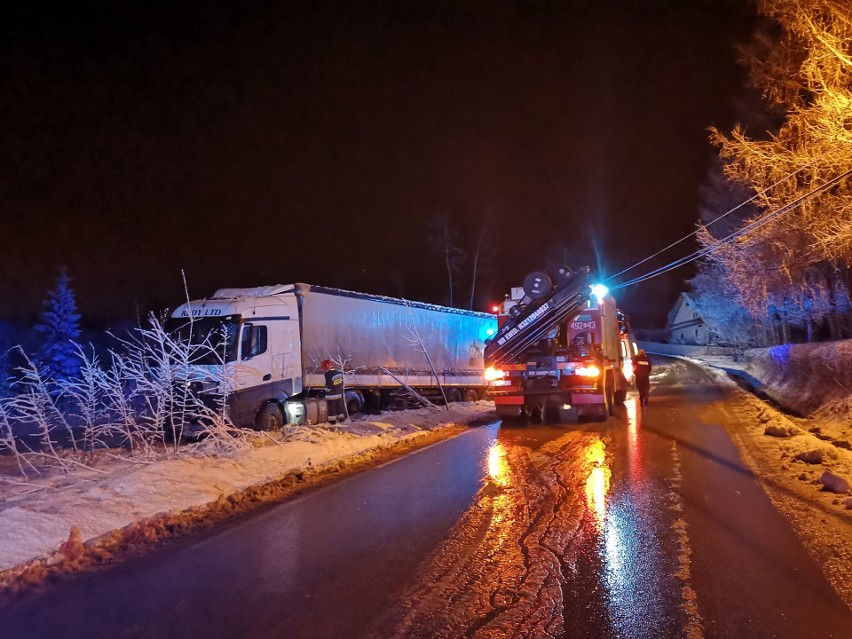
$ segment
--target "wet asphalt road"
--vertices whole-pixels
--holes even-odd
[[[726,396],[701,370],[687,364],[659,360],[649,408],[639,409],[633,396],[606,423],[524,426],[494,425],[470,430],[457,438],[310,493],[255,516],[99,574],[63,583],[45,596],[0,612],[0,637],[592,637],[787,638],[852,637],[852,617],[741,461],[720,424],[732,416],[725,408]]]

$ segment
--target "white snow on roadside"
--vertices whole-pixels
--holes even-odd
[[[188,455],[143,464],[105,459],[92,470],[82,468],[72,473],[28,480],[17,484],[0,483],[0,571],[56,551],[68,538],[72,526],[79,528],[83,542],[160,513],[179,511],[216,501],[219,497],[274,480],[296,469],[320,468],[452,423],[466,423],[494,412],[491,402],[453,403],[449,411],[424,409],[383,413],[375,419],[361,418],[338,427],[300,427],[287,432],[282,442],[240,450],[230,455]]]

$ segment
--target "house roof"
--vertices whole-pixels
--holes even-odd
[[[682,306],[686,305],[701,318],[699,322],[695,322],[696,326],[699,323],[705,323],[698,308],[694,300],[685,292],[681,292],[678,298],[669,313],[667,319],[667,327],[669,328],[673,327],[675,318]],[[679,325],[685,325],[682,321]],[[693,321],[688,324],[692,325]]]

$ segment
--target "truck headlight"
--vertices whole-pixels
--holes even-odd
[[[305,409],[304,404],[300,401],[287,401],[285,404],[285,410],[287,418],[287,422],[290,424],[300,424],[303,420],[305,413]]]

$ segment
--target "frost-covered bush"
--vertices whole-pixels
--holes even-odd
[[[48,464],[66,469],[88,463],[94,451],[107,448],[135,457],[146,457],[165,450],[178,451],[185,443],[182,438],[184,428],[190,424],[216,446],[232,447],[241,445],[246,433],[234,427],[227,414],[225,399],[232,382],[220,355],[207,343],[187,343],[166,332],[158,320],[151,316],[148,327],[134,329],[101,361],[94,351],[74,346],[79,369],[74,376],[52,375],[50,366],[43,366],[22,354],[25,363],[17,371],[16,394],[0,399],[0,452],[16,455],[22,474]],[[192,363],[201,356],[210,361],[211,357],[220,365],[198,367]]]

